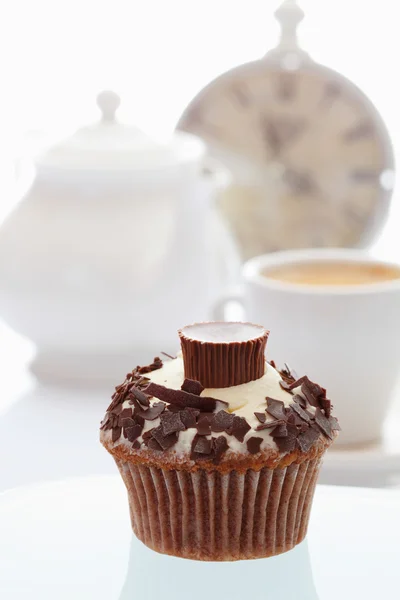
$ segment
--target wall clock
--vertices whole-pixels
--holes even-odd
[[[394,181],[394,163],[392,145],[386,128],[376,108],[363,92],[347,78],[331,69],[317,63],[298,45],[297,28],[305,14],[294,0],[285,0],[275,13],[281,28],[280,42],[264,58],[235,68],[215,79],[194,98],[182,114],[177,127],[198,135],[205,140],[212,154],[229,168],[233,175],[233,182],[219,199],[220,207],[235,233],[244,259],[269,251],[290,248],[333,246],[364,246],[370,243],[381,229],[386,216]]]

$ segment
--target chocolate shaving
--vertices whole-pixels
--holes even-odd
[[[193,380],[189,379],[185,379],[181,387],[181,390],[195,395],[200,396],[200,395],[204,389],[200,382]]]
[[[303,433],[309,429],[310,427],[310,425],[304,422],[303,422],[298,426],[297,426],[299,433]]]
[[[313,394],[306,384],[302,384],[301,389],[301,390],[309,404],[314,407],[318,407],[320,403],[318,397]]]
[[[320,408],[317,408],[315,415],[315,421],[321,430],[328,438],[333,439],[333,435],[332,428],[330,422],[327,418],[322,412]]]
[[[194,448],[200,436],[196,433],[193,439],[192,438],[191,449],[191,455],[190,455],[192,460],[196,460],[196,459],[198,455],[194,452]]]
[[[289,436],[284,437],[274,438],[274,440],[277,445],[280,452],[284,452],[287,453],[291,452],[295,449],[296,441],[296,437],[287,435]]]
[[[308,408],[305,412],[307,413],[309,417],[311,422],[314,421],[315,421],[315,414],[309,409]]]
[[[120,403],[121,405],[123,401],[121,395],[116,392],[112,397],[112,401],[108,407],[106,411],[107,412],[112,412]]]
[[[238,441],[243,442],[244,438],[247,433],[251,428],[247,421],[243,417],[239,417],[235,415],[233,420],[232,429],[232,434]]]
[[[209,417],[205,415],[201,415],[198,420],[197,425],[197,432],[199,436],[205,436],[211,434],[211,426],[210,419]]]
[[[175,432],[168,435],[167,436],[163,434],[163,429],[161,425],[160,426],[151,430],[152,436],[159,444],[164,451],[172,447],[178,440],[178,433]]]
[[[286,437],[288,434],[287,426],[285,422],[280,422],[276,427],[271,433],[271,434],[274,439],[277,438]]]
[[[183,408],[189,407],[197,409],[203,412],[213,412],[217,406],[223,405],[227,407],[228,403],[208,397],[202,397],[180,390],[174,390],[152,382],[147,386],[146,391],[148,394],[168,403],[178,405]]]
[[[209,419],[211,424],[211,419],[213,418],[215,414],[217,414],[218,413],[202,411],[198,418],[201,418],[203,416],[207,416]]]
[[[212,450],[212,440],[206,438],[200,435],[197,439],[195,444],[193,448],[193,452],[194,452],[202,454],[207,454],[205,455],[211,454]]]
[[[331,416],[329,419],[330,424],[332,429],[332,431],[341,431],[341,428],[336,417]]]
[[[285,380],[281,379],[279,382],[280,387],[286,391],[290,393],[291,393],[291,390],[290,383],[286,382]]]
[[[163,413],[160,418],[161,422],[162,430],[164,436],[167,436],[175,432],[181,431],[185,430],[185,426],[180,417],[180,413],[174,413],[169,411]]]
[[[303,420],[296,414],[295,417],[295,425],[298,431],[299,430],[304,431],[308,428],[310,427],[310,423],[308,423]]]
[[[276,369],[276,365],[274,360],[270,360],[269,362],[268,360],[268,364],[269,364],[274,368]]]
[[[145,444],[147,444],[151,438],[152,437],[152,433],[153,429],[150,429],[143,433],[142,437]]]
[[[288,364],[286,363],[284,363],[284,364],[285,371],[291,379],[296,380],[298,379],[298,376],[295,370],[290,368]]]
[[[295,425],[290,424],[286,424],[286,428],[287,432],[286,436],[276,435],[275,430],[272,433],[274,440],[278,447],[281,452],[290,452],[294,450],[296,443],[296,439],[298,435],[298,432]]]
[[[224,436],[220,436],[216,438],[213,438],[213,449],[214,463],[217,464],[219,463],[223,455],[229,447],[226,439]]]
[[[161,354],[172,360],[176,359],[176,355],[175,357],[167,353],[162,351]]]
[[[289,421],[286,423],[288,432],[288,435],[292,435],[296,437],[297,437],[298,433],[296,421],[297,417],[294,413],[293,416],[293,420]],[[300,419],[299,420],[301,423]]]
[[[151,372],[159,369],[162,368],[163,364],[162,360],[158,357],[155,357],[152,364],[147,366],[141,367],[138,366],[136,370],[137,370],[137,373],[142,374],[150,373]]]
[[[109,424],[110,419],[108,414],[107,412],[104,418],[101,422],[100,425],[100,429],[102,430],[106,430],[108,429],[107,425]]]
[[[308,413],[305,411],[303,409],[300,405],[295,402],[294,403],[290,405],[290,408],[297,413],[298,416],[302,419],[307,422],[310,422],[310,418]]]
[[[131,391],[135,399],[143,406],[148,407],[150,404],[149,400],[149,396],[140,389],[136,387],[133,387]]]
[[[181,420],[185,427],[187,429],[196,427],[196,422],[197,418],[200,413],[198,410],[190,408],[186,408],[185,410],[179,412]]]
[[[267,411],[270,415],[279,420],[285,420],[286,418],[285,412],[284,410],[285,406],[283,402],[272,398],[266,397],[267,405]]]
[[[132,408],[127,407],[129,408],[125,408],[120,412],[119,416],[119,420],[123,420],[129,418],[131,418],[133,413]]]
[[[328,418],[331,416],[331,412],[332,406],[331,401],[327,398],[321,398],[320,401],[321,406],[325,413],[325,414]]]
[[[132,425],[134,426],[127,427],[124,431],[124,436],[129,440],[127,441],[133,442],[139,437],[142,431],[143,427],[139,425]]]
[[[123,410],[123,403],[121,403],[119,404],[114,406],[114,407],[111,412],[116,415],[120,415]]]
[[[305,377],[303,383],[302,381],[301,390],[302,392],[310,404],[315,407],[320,407],[320,399],[325,397],[326,391],[317,384],[309,380],[308,377]]]
[[[193,438],[191,446],[191,454],[190,456],[193,461],[202,460],[208,460],[212,458],[212,454],[208,455],[196,452],[194,449],[196,447],[198,440],[202,437],[197,434]]]
[[[114,442],[114,443],[119,439],[121,435],[122,429],[121,427],[116,427],[112,429],[112,442]]]
[[[138,450],[136,449],[140,449],[141,445],[139,441],[136,440],[132,445],[132,448]]]
[[[258,426],[257,425],[256,431],[259,431],[269,429],[276,427],[280,425],[285,425],[285,421],[283,420],[275,420],[271,421],[268,421]]]
[[[319,432],[311,427],[308,427],[307,430],[301,433],[297,436],[296,443],[297,445],[302,452],[308,452],[319,437]]]
[[[121,418],[121,416],[118,417],[117,426],[123,427],[123,423],[126,419],[125,418]]]
[[[234,415],[223,410],[221,410],[212,416],[211,423],[211,428],[213,432],[224,432],[230,433],[233,425]]]
[[[124,432],[124,436],[127,437],[125,434],[125,431],[127,428],[135,426],[137,424],[136,421],[131,418],[125,418],[127,419],[123,419],[122,422],[121,426],[122,426]]]
[[[281,375],[285,382],[289,383],[289,384],[298,379],[298,376],[294,370],[290,369],[290,368],[287,363],[284,363],[284,367],[280,372]]]
[[[150,438],[148,442],[148,448],[154,450],[158,451],[162,451],[163,449],[156,439],[152,438]]]
[[[304,425],[305,423],[308,428],[309,424],[304,422],[294,410],[290,407],[285,410],[288,411],[288,417],[286,423],[291,426],[295,427],[298,430],[302,427],[303,423]]]
[[[308,378],[307,376],[302,376],[291,383],[289,384],[288,389],[291,390],[301,386]]]
[[[293,401],[297,403],[304,409],[306,409],[307,405],[307,400],[303,396],[299,394],[295,394],[293,397]]]
[[[254,414],[260,423],[265,423],[266,419],[266,415],[265,413],[255,412]]]
[[[184,409],[181,405],[177,404],[178,405],[173,404],[169,404],[168,407],[168,411],[173,412],[180,412],[187,409]],[[194,410],[196,409],[192,409],[190,410]],[[200,412],[199,410],[198,412]]]
[[[111,414],[110,417],[110,424],[111,428],[113,428],[118,427],[118,423],[119,417],[113,414]]]
[[[252,454],[256,454],[261,451],[260,450],[260,446],[263,440],[263,438],[259,437],[252,437],[247,440],[247,447],[248,451]]]
[[[135,387],[141,389],[147,386],[150,380],[150,379],[144,376],[140,376],[137,380],[135,378],[134,385]]]
[[[136,409],[135,414],[136,415],[143,418],[143,419],[152,421],[156,419],[164,412],[166,408],[166,404],[162,402],[157,402],[146,410]]]
[[[134,413],[134,415],[133,417],[136,423],[141,425],[144,426],[145,420],[142,416],[139,415]]]

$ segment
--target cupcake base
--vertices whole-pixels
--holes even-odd
[[[283,468],[270,469],[265,467],[258,471],[250,469],[243,473],[234,470],[224,473],[199,469],[195,471],[173,470],[133,463],[114,457],[127,488],[132,526],[135,535],[148,547],[158,552],[184,558],[206,561],[229,561],[269,557],[288,551],[301,542],[306,536],[311,506],[321,461],[319,457]]]

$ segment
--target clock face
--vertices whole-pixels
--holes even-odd
[[[203,90],[187,108],[177,127],[196,134],[206,141],[211,151],[233,171],[233,184],[220,196],[220,206],[236,232],[245,258],[271,250],[316,246],[350,246],[362,244],[382,220],[393,183],[393,162],[390,141],[377,112],[367,98],[349,81],[329,69],[314,65],[294,71],[284,71],[258,62],[237,69],[220,77]]]

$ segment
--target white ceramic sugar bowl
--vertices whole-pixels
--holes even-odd
[[[53,147],[36,159],[36,177],[31,188],[0,229],[0,315],[12,327],[32,340],[37,345],[37,355],[31,368],[40,379],[83,381],[93,382],[120,377],[138,363],[150,360],[158,351],[175,352],[176,330],[188,322],[210,319],[213,303],[236,279],[239,263],[233,242],[213,208],[213,196],[222,179],[218,174],[204,174],[205,148],[201,141],[187,134],[176,133],[167,141],[158,144],[135,128],[118,123],[115,117],[120,98],[112,92],[104,92],[97,97],[102,116],[100,122],[77,131],[72,137]]]

